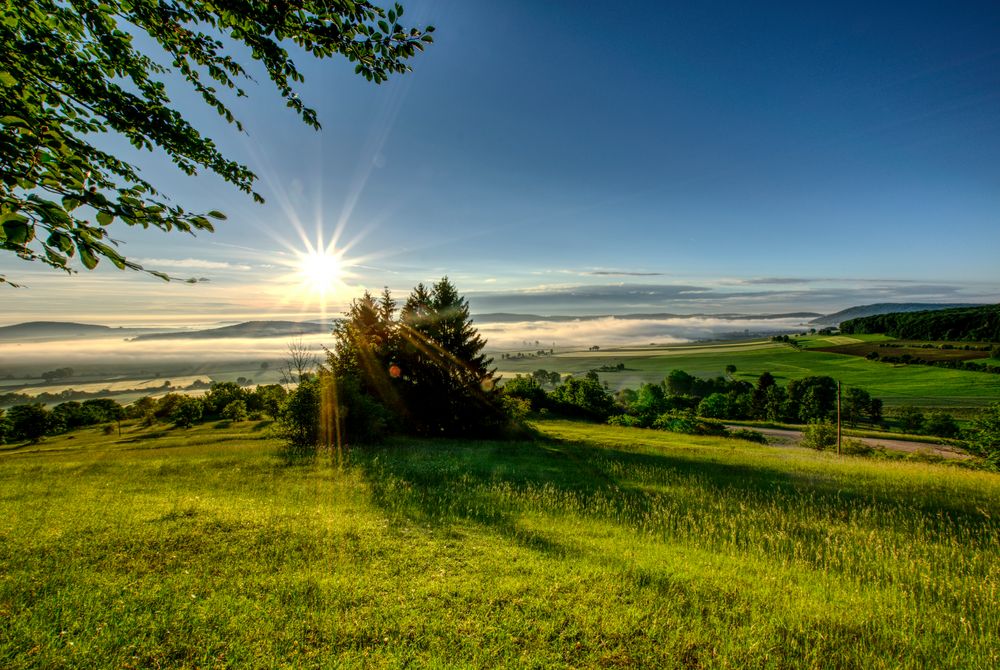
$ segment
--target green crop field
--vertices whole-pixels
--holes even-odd
[[[815,375],[828,375],[848,385],[859,386],[885,401],[887,407],[906,405],[946,408],[950,411],[977,408],[1000,400],[1000,375],[917,365],[894,365],[867,360],[859,357],[810,350],[810,347],[834,346],[828,338],[804,338],[804,347],[800,351],[788,345],[763,340],[741,343],[697,344],[656,347],[558,352],[554,355],[531,359],[504,359],[495,362],[504,377],[530,373],[540,368],[576,375],[607,365],[625,364],[625,371],[599,373],[613,389],[638,386],[645,382],[661,382],[671,369],[678,368],[696,376],[713,377],[722,375],[728,364],[737,366],[736,378],[752,381],[764,371],[769,371],[783,384],[792,379]],[[876,341],[884,336],[850,336],[857,340]]]
[[[0,668],[294,667],[416,667],[988,668],[1000,666],[1000,476],[934,464],[877,461],[725,440],[549,420],[536,426],[547,438],[528,442],[397,441],[382,448],[353,450],[340,465],[284,466],[263,424],[206,425],[189,431],[128,428],[122,438],[87,430],[0,452]]]

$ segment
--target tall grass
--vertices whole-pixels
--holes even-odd
[[[717,439],[554,421],[537,425],[547,439],[523,443],[402,440],[378,449],[354,449],[346,466],[284,467],[275,455],[276,445],[251,424],[107,437],[92,430],[0,454],[0,667],[295,667],[370,666],[926,667],[985,668],[1000,666],[1000,476],[930,464],[880,462]]]

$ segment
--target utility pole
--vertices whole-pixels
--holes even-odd
[[[841,455],[841,442],[842,438],[841,419],[841,383],[838,379],[837,412],[837,450],[838,456]]]

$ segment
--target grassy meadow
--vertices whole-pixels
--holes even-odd
[[[816,375],[832,376],[847,385],[861,387],[883,400],[888,408],[906,405],[943,408],[962,416],[975,409],[1000,400],[1000,375],[917,365],[894,365],[867,360],[861,357],[813,350],[820,347],[844,344],[843,337],[822,338],[818,337],[802,338],[802,350],[767,340],[603,349],[599,351],[557,351],[555,355],[529,359],[507,359],[495,361],[499,369],[507,378],[517,374],[529,374],[539,368],[577,375],[602,366],[623,363],[626,369],[619,372],[601,372],[601,379],[608,382],[612,389],[635,388],[646,382],[661,382],[670,370],[677,368],[700,377],[719,377],[730,363],[737,367],[736,378],[754,381],[763,371],[770,371],[782,385],[793,379]],[[874,335],[855,338],[876,341],[884,336]]]
[[[284,466],[264,424],[205,425],[191,430],[128,428],[122,437],[87,430],[0,452],[0,668],[178,667],[561,667],[988,668],[1000,665],[1000,476],[933,464],[877,461],[725,440],[560,421],[536,424],[544,439],[522,442],[398,441],[380,448],[352,450],[340,465]]]

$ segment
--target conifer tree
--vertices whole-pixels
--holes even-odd
[[[429,434],[464,434],[484,432],[487,426],[496,425],[499,402],[493,390],[495,378],[489,367],[493,361],[481,353],[485,342],[472,324],[467,302],[446,276],[429,290],[423,283],[415,287],[402,308],[400,316],[400,363],[409,426],[415,432]]]

